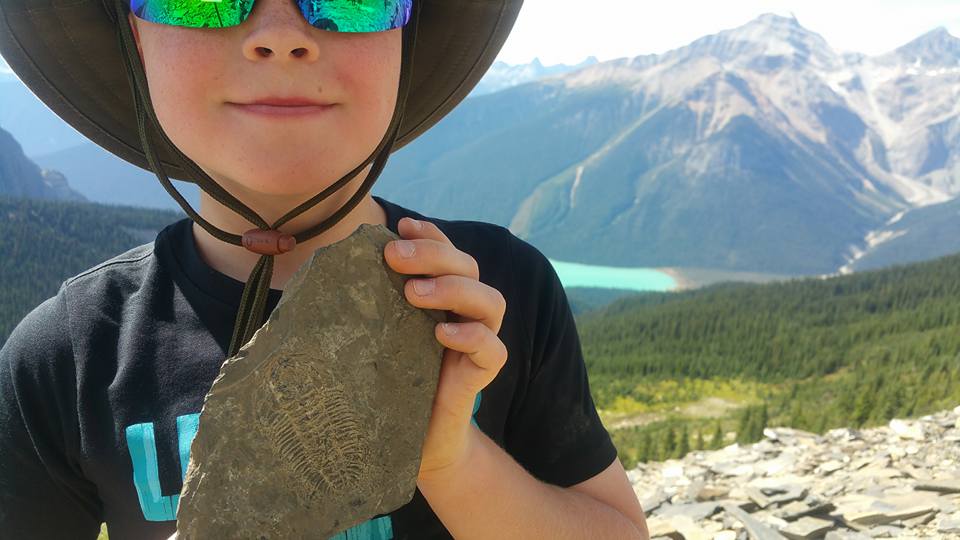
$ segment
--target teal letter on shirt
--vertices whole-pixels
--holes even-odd
[[[128,448],[133,465],[133,478],[144,518],[148,521],[175,521],[180,494],[166,495],[161,494],[154,424],[149,422],[128,426],[125,431]],[[389,516],[382,516],[357,525],[330,538],[329,540],[393,540],[392,521]],[[190,447],[199,427],[200,413],[178,416],[176,420],[181,477],[184,480],[190,455]],[[480,407],[481,393],[477,393],[470,422],[477,426],[475,416]]]

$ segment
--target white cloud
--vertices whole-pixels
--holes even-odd
[[[705,0],[671,0],[664,2],[633,0],[525,0],[519,19],[499,58],[510,63],[525,63],[538,55],[544,63],[575,63],[590,55],[606,60],[619,57],[662,52],[685,45],[700,37],[743,24],[763,13],[794,14],[803,26],[822,35],[837,49],[879,54],[897,47],[938,26],[946,26],[955,36],[960,36],[960,0],[731,0],[724,2]]]

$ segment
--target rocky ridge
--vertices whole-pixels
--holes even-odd
[[[87,199],[71,189],[64,175],[55,170],[41,168],[23,154],[22,148],[18,141],[7,131],[0,127],[0,196],[83,201]]]
[[[894,419],[887,426],[861,430],[842,428],[820,435],[788,428],[771,428],[764,430],[765,439],[751,445],[731,445],[720,450],[691,452],[682,459],[639,465],[627,473],[646,513],[651,537],[693,540],[753,540],[796,539],[855,540],[875,538],[960,538],[960,407],[912,420]]]

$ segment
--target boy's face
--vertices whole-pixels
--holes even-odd
[[[383,137],[393,115],[399,82],[402,45],[402,29],[373,33],[336,33],[310,27],[291,0],[257,0],[249,18],[239,26],[217,29],[183,28],[146,22],[130,14],[129,19],[145,69],[154,110],[166,134],[177,147],[221,185],[242,199],[244,195],[313,196],[346,174],[371,154]],[[255,114],[235,105],[267,97],[302,97],[334,105],[318,113],[280,117]]]

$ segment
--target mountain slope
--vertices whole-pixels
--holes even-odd
[[[46,199],[85,200],[82,196],[74,191],[68,186],[66,178],[58,171],[40,168],[23,154],[21,146],[10,133],[0,128],[0,195]]]
[[[501,223],[557,260],[624,266],[694,266],[730,270],[800,274],[830,274],[848,262],[851,252],[864,249],[864,240],[900,211],[946,201],[960,195],[960,128],[960,71],[946,66],[917,71],[916,58],[936,58],[951,66],[957,39],[942,31],[929,34],[889,55],[877,57],[836,53],[821,36],[802,27],[795,19],[766,14],[745,25],[704,38],[668,53],[612,61],[467,101],[414,144],[395,155],[376,188],[385,196],[439,217],[464,217]]]
[[[597,57],[590,56],[581,63],[574,65],[561,64],[544,66],[537,57],[529,64],[512,65],[501,61],[496,61],[469,95],[473,97],[495,92],[548,77],[560,75],[598,63]]]
[[[43,166],[61,171],[71,179],[71,185],[89,199],[100,203],[174,210],[180,211],[179,205],[165,190],[155,174],[132,165],[90,142],[85,143],[48,154],[38,156],[34,159]],[[190,203],[195,210],[199,210],[199,189],[195,184],[173,180],[173,184]]]
[[[897,264],[904,264],[952,254],[960,252],[960,197],[947,202],[923,207],[899,214],[885,226],[871,233],[867,250],[859,255],[848,266],[849,270],[856,271],[875,269]]]

